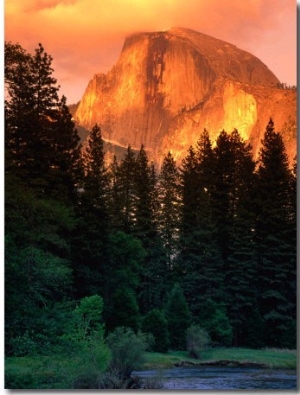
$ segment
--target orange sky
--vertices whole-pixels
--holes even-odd
[[[74,103],[81,99],[88,82],[95,73],[108,71],[116,61],[120,53],[126,35],[139,31],[147,31],[166,30],[172,27],[187,27],[226,41],[252,53],[263,61],[281,81],[291,85],[296,84],[296,1],[292,0],[5,0],[5,40],[18,42],[31,53],[40,41],[46,50],[53,58],[54,75],[61,87],[60,93],[65,95],[69,104]]]

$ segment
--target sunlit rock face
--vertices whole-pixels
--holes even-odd
[[[296,151],[296,90],[276,89],[279,82],[275,75],[256,57],[228,43],[188,29],[176,28],[165,32],[141,33],[130,36],[125,41],[121,55],[115,66],[106,74],[96,74],[88,85],[75,115],[76,122],[90,130],[96,123],[101,127],[103,138],[119,146],[125,147],[129,144],[137,150],[143,143],[152,159],[159,165],[165,154],[170,150],[178,162],[185,156],[190,145],[195,145],[205,127],[214,141],[222,129],[230,132],[236,127],[244,139],[253,144],[253,154],[257,155],[262,137],[270,117],[274,119],[276,130],[283,131],[289,156],[294,158]]]

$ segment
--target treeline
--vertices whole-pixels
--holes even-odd
[[[289,85],[286,83],[280,83],[280,82],[276,84],[276,87],[280,89],[295,90],[297,89],[297,86],[295,85]]]
[[[25,355],[30,352],[47,352],[66,339],[67,332],[74,336],[74,327],[79,325],[85,337],[91,329],[91,322],[85,319],[91,312],[88,304],[81,316],[81,323],[70,328],[74,311],[92,297],[100,296],[106,335],[121,326],[152,333],[157,340],[156,351],[185,348],[185,332],[191,324],[205,328],[215,345],[259,347],[270,346],[296,348],[296,163],[290,170],[282,136],[275,130],[272,119],[267,125],[258,162],[253,159],[250,146],[243,141],[237,130],[230,133],[221,132],[214,147],[206,130],[201,133],[195,147],[191,147],[182,163],[177,165],[171,153],[164,158],[160,172],[149,161],[144,146],[136,155],[129,146],[122,161],[115,160],[107,168],[100,127],[95,125],[90,132],[86,150],[82,151],[78,135],[64,98],[59,98],[57,82],[52,76],[51,58],[40,44],[34,55],[28,54],[20,45],[7,43],[5,47],[5,83],[7,98],[5,105],[5,244],[5,307],[6,351],[8,355]]]

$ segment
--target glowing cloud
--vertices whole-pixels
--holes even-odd
[[[68,103],[79,100],[88,81],[94,73],[105,71],[111,67],[116,60],[121,50],[125,36],[133,32],[140,31],[166,30],[175,26],[187,27],[230,42],[256,55],[284,82],[295,85],[296,77],[296,3],[292,0],[250,0],[246,1],[234,0],[106,0],[100,1],[78,0],[6,0],[5,15],[5,39],[19,43],[31,52],[40,41],[54,59],[55,75],[62,87],[62,91],[68,98]]]

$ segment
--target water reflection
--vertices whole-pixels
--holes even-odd
[[[284,389],[297,389],[297,378],[295,370],[283,370],[279,369],[269,370],[258,368],[234,367],[200,367],[196,368],[186,367],[177,368],[156,370],[150,370],[133,373],[143,378],[154,376],[162,377],[164,384],[164,389],[189,389],[230,390],[245,389],[249,390],[254,389],[267,389],[271,390]]]

